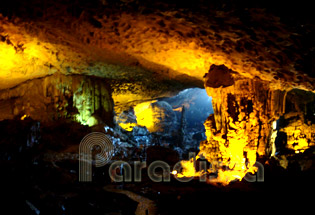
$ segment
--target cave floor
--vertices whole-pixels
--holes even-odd
[[[315,192],[313,184],[315,177],[313,172],[280,171],[271,167],[265,167],[265,182],[233,182],[227,186],[208,184],[195,179],[190,182],[184,183],[179,182],[172,178],[171,182],[153,183],[144,173],[142,182],[118,183],[111,183],[105,175],[109,170],[105,167],[97,171],[95,181],[87,183],[78,182],[77,177],[71,170],[75,168],[76,164],[67,162],[59,163],[57,168],[45,162],[39,165],[29,165],[25,162],[24,164],[10,163],[1,163],[2,176],[1,191],[5,199],[4,206],[9,206],[9,210],[13,213],[28,214],[149,214],[183,214],[208,211],[209,207],[214,209],[219,206],[229,206],[224,210],[233,211],[235,207],[245,204],[250,208],[254,208],[260,205],[264,205],[267,200],[271,202],[280,200],[298,202],[308,198],[308,194]]]
[[[286,170],[275,164],[272,159],[267,162],[261,161],[264,165],[264,182],[251,182],[243,181],[233,182],[226,186],[210,184],[200,182],[198,178],[186,183],[181,183],[171,176],[171,181],[158,183],[151,180],[144,169],[141,182],[119,183],[111,182],[108,172],[109,165],[94,169],[93,182],[79,182],[78,177],[79,163],[77,159],[61,157],[56,157],[56,152],[60,152],[64,147],[68,149],[77,144],[83,136],[90,131],[84,127],[69,126],[53,128],[49,130],[42,129],[41,143],[30,148],[25,147],[25,140],[28,136],[28,127],[27,122],[23,123],[1,122],[1,156],[0,165],[1,171],[0,186],[3,210],[8,211],[12,214],[150,214],[193,214],[212,211],[219,207],[222,210],[234,212],[239,206],[245,210],[252,208],[269,210],[269,204],[280,204],[279,201],[292,202],[296,205],[300,202],[305,205],[304,199],[313,200],[307,196],[314,192],[315,173],[314,168],[310,168],[306,171],[302,171],[297,167],[291,167]],[[50,158],[46,155],[55,155]]]

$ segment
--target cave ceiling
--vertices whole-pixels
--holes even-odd
[[[78,74],[97,76],[112,80],[114,103],[155,98],[189,87],[203,87],[203,75],[207,72],[212,64],[223,65],[247,78],[257,78],[270,82],[271,88],[282,89],[298,88],[311,91],[315,91],[314,50],[314,29],[313,16],[308,6],[301,3],[287,5],[268,3],[244,1],[196,1],[188,3],[173,1],[137,1],[131,0],[109,1],[105,0],[93,1],[23,1],[13,0],[0,5],[0,89],[10,88],[28,80],[58,73],[67,75]]]

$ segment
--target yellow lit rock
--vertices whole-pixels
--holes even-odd
[[[132,128],[138,125],[135,123],[119,123],[119,126],[125,130],[127,131],[131,131],[134,129]]]
[[[269,135],[272,128],[272,122],[280,116],[284,112],[283,102],[285,93],[281,91],[272,91],[268,96],[269,84],[260,80],[242,78],[233,75],[233,71],[229,70],[223,66],[218,66],[212,65],[205,79],[205,85],[208,95],[213,98],[212,102],[214,114],[210,115],[204,124],[206,129],[207,140],[201,142],[198,156],[203,157],[210,162],[214,166],[208,171],[217,173],[219,177],[209,182],[218,182],[226,185],[235,180],[242,180],[248,172],[253,173],[258,169],[254,166],[257,155],[268,156],[272,153],[272,145],[269,141]],[[182,172],[190,175],[195,170],[192,165],[182,164],[186,169]],[[218,81],[213,81],[213,77],[221,77],[218,79],[214,79]],[[201,174],[198,171],[195,175]]]
[[[134,107],[134,111],[137,118],[137,124],[141,125],[139,126],[144,126],[151,132],[155,132],[159,130],[159,129],[154,125],[158,123],[158,118],[157,120],[154,116],[154,113],[152,105],[153,102],[147,102],[139,104],[138,105]]]
[[[23,120],[27,117],[29,117],[25,114],[19,119]]]
[[[299,153],[302,152],[311,146],[315,146],[315,136],[314,138],[315,125],[308,125],[299,120],[291,122],[288,126],[287,126],[281,129],[281,131],[285,132],[287,135],[287,148],[294,150],[295,150],[295,153]]]
[[[175,114],[171,106],[167,103],[163,101],[149,101],[151,102],[147,102],[141,103],[135,106],[134,109],[135,116],[137,117],[137,124],[141,126],[145,126],[150,132],[167,132],[173,129],[174,129]]]
[[[131,67],[137,65],[141,74],[146,69],[170,79],[175,79],[184,75],[192,80],[196,79],[201,81],[211,64],[223,64],[247,78],[259,77],[263,80],[269,81],[273,88],[279,89],[284,85],[311,90],[315,90],[312,84],[314,80],[304,75],[297,77],[300,72],[288,56],[298,59],[305,55],[296,52],[299,48],[287,35],[294,35],[280,23],[278,18],[273,16],[265,16],[265,11],[253,10],[247,11],[254,17],[260,17],[260,24],[277,25],[272,31],[277,37],[270,36],[264,28],[251,30],[242,27],[243,23],[236,17],[222,11],[212,11],[212,15],[207,14],[197,14],[166,10],[162,12],[154,12],[147,14],[124,11],[118,13],[106,7],[92,14],[83,11],[79,19],[66,10],[67,6],[56,4],[48,14],[37,20],[25,20],[17,18],[12,20],[0,15],[1,39],[12,43],[0,42],[0,64],[3,69],[0,73],[0,88],[11,87],[26,80],[37,77],[42,77],[57,72],[65,74],[73,73],[86,74],[112,78],[129,77],[131,71],[122,67]],[[253,34],[255,39],[250,39]],[[222,24],[226,25],[223,29]]]

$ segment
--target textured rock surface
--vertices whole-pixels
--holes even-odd
[[[315,94],[299,90],[293,90],[288,92],[286,98],[286,108],[285,113],[280,119],[278,125],[279,132],[277,144],[277,147],[281,153],[284,148],[287,148],[293,150],[297,153],[303,152],[310,147],[315,145]]]
[[[113,121],[113,101],[111,97],[111,91],[108,83],[104,79],[78,75],[68,76],[55,74],[53,75],[28,81],[13,88],[0,91],[0,100],[1,104],[0,109],[0,120],[6,119],[21,118],[29,117],[42,122],[52,122],[61,119],[65,119],[74,120],[86,125],[92,125],[104,122],[112,125]]]
[[[223,184],[236,179],[241,179],[249,172],[254,171],[253,166],[256,161],[257,155],[264,156],[270,156],[274,147],[270,140],[272,129],[272,122],[278,119],[284,112],[286,92],[282,91],[270,89],[270,83],[258,79],[250,79],[238,76],[225,67],[212,65],[209,72],[205,77],[205,85],[208,95],[212,95],[212,101],[214,113],[210,115],[204,124],[206,129],[207,140],[200,143],[200,151],[198,157],[203,157],[213,165],[210,171],[218,174],[217,180]],[[225,86],[221,81],[216,83],[211,82],[209,87],[207,84],[213,73],[218,73],[214,70],[222,71],[225,68],[224,74],[230,78]]]
[[[228,132],[235,132],[235,138],[249,138],[249,140],[245,141],[248,144],[254,144],[250,147],[257,147],[262,149],[257,151],[262,155],[265,154],[266,144],[268,142],[268,138],[271,122],[279,118],[279,117],[284,111],[285,100],[284,100],[285,92],[277,90],[271,90],[269,87],[269,83],[258,79],[247,79],[234,77],[234,84],[227,87],[223,87],[218,90],[210,86],[208,87],[205,81],[207,93],[212,96],[213,100],[214,116],[214,121],[211,123],[207,123],[207,128],[211,135],[211,127],[224,136],[225,141],[227,141]],[[237,133],[237,132],[245,131],[242,135]],[[214,126],[209,127],[214,122]],[[214,65],[211,69],[215,69]]]
[[[147,102],[139,104],[134,108],[135,114],[137,118],[137,122],[139,125],[147,127],[147,129],[151,132],[159,132],[170,133],[174,128],[174,121],[176,124],[176,117],[174,112],[171,106],[166,102],[162,101],[157,101],[159,102]]]
[[[12,0],[1,6],[0,28],[1,64],[0,88],[4,88],[15,85],[21,81],[58,72],[66,74],[75,73],[94,75],[115,79],[139,80],[137,86],[145,85],[140,89],[150,89],[151,84],[164,78],[199,86],[203,76],[212,64],[224,64],[231,69],[248,78],[259,77],[263,80],[271,81],[273,87],[293,86],[314,91],[314,23],[307,2],[296,4],[284,3],[290,9],[284,10],[282,3],[265,1],[261,2],[244,1],[238,2],[215,1],[210,3],[201,0],[187,3],[157,1],[47,1],[43,3],[37,0],[27,1]],[[136,97],[129,85],[125,85],[134,97],[129,100],[136,100],[146,95]],[[152,79],[147,83],[141,80],[146,73]],[[168,86],[168,81],[160,86]]]

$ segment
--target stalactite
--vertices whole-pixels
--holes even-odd
[[[213,172],[218,174],[216,181],[226,184],[235,179],[241,180],[247,173],[256,171],[255,163],[258,156],[270,156],[274,151],[274,142],[271,142],[273,128],[271,124],[281,116],[284,110],[284,98],[286,94],[284,91],[270,89],[269,83],[261,80],[258,78],[250,79],[240,76],[235,72],[227,68],[223,65],[220,66],[212,65],[209,71],[205,76],[205,87],[208,94],[212,99],[214,114],[211,114],[205,122],[207,140],[200,143],[200,151],[197,158],[202,157],[206,159],[212,164],[212,168],[207,171]]]
[[[14,88],[0,91],[0,99],[2,103],[9,104],[1,108],[0,120],[17,118],[26,115],[38,121],[48,122],[60,119],[73,119],[83,124],[92,125],[104,122],[112,125],[113,115],[113,101],[111,97],[111,90],[104,79],[86,76],[68,76],[55,74],[54,75],[29,81],[19,85]]]
[[[200,147],[200,155],[202,155],[210,162],[220,161],[227,166],[234,176],[238,174],[241,178],[245,175],[247,170],[250,171],[256,160],[256,156],[269,156],[272,152],[274,146],[270,144],[271,133],[272,129],[271,125],[273,121],[277,120],[284,111],[284,105],[285,91],[275,90],[269,89],[269,83],[258,79],[251,79],[239,77],[236,73],[222,66],[212,66],[209,72],[205,77],[205,85],[208,95],[213,97],[214,115],[210,116],[205,123],[207,139]],[[212,76],[221,77],[215,83],[212,79]]]

